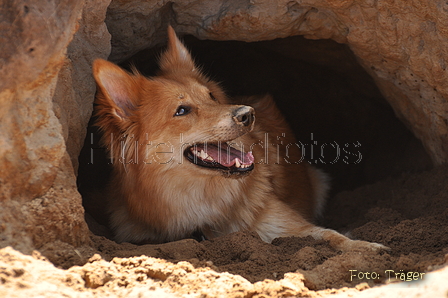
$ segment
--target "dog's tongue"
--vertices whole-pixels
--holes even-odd
[[[254,157],[251,152],[245,153],[230,146],[226,143],[221,143],[219,147],[214,144],[205,144],[207,145],[202,144],[197,146],[199,151],[202,150],[205,152],[217,162],[226,167],[232,167],[236,162],[237,158],[241,164],[246,165],[251,165],[254,161]]]

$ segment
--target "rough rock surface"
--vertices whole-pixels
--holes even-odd
[[[436,273],[428,273],[423,282],[408,284],[392,284],[381,287],[370,289],[367,284],[361,284],[354,289],[328,290],[317,292],[310,291],[305,287],[303,274],[298,273],[291,273],[285,274],[284,278],[278,281],[268,280],[251,283],[242,277],[226,273],[218,273],[208,268],[194,268],[189,262],[180,262],[175,264],[162,260],[145,256],[126,258],[115,258],[110,262],[105,261],[97,254],[91,257],[85,266],[75,266],[66,271],[56,268],[37,252],[30,256],[24,255],[8,247],[0,250],[0,296],[5,297],[83,297],[263,297],[353,297],[382,297],[386,296],[403,297],[441,297],[446,294],[447,287],[445,282],[448,277],[448,268],[440,270]]]
[[[328,0],[274,1],[264,0],[240,1],[145,1],[134,0],[128,1],[114,0],[109,8],[106,22],[112,34],[112,60],[119,61],[129,57],[142,49],[164,42],[164,31],[168,23],[174,25],[180,34],[191,34],[202,39],[256,41],[299,35],[314,39],[333,39],[340,43],[347,43],[358,58],[360,62],[376,81],[379,87],[397,114],[424,144],[434,163],[439,164],[448,161],[448,139],[447,120],[448,76],[445,58],[447,54],[448,21],[447,17],[448,5],[445,1],[410,1]]]
[[[88,231],[84,219],[80,196],[76,189],[75,174],[70,158],[76,161],[84,136],[85,126],[90,116],[95,88],[89,76],[91,62],[96,56],[107,57],[110,50],[109,40],[104,23],[105,12],[109,2],[77,1],[3,1],[1,5],[0,34],[0,117],[1,121],[0,142],[0,235],[0,246],[11,245],[26,252],[58,239],[76,245],[89,242]],[[78,24],[83,9],[88,12]],[[78,28],[77,34],[67,52],[67,48]]]
[[[58,214],[53,217],[45,212],[45,207],[49,204],[54,208],[60,207],[70,217],[69,211],[76,212],[70,222],[76,226],[83,226],[80,215],[80,207],[70,208],[73,199],[80,197],[60,198],[53,197],[50,202],[46,196],[60,190],[52,188],[57,177],[67,175],[67,158],[64,140],[61,133],[62,128],[52,109],[52,99],[57,81],[57,74],[65,57],[66,49],[76,29],[76,23],[82,8],[82,1],[36,1],[32,4],[27,1],[3,1],[2,6],[0,25],[2,39],[0,43],[1,66],[0,117],[1,121],[0,154],[0,193],[1,199],[0,220],[2,224],[0,228],[2,245],[9,243],[28,251],[36,238],[48,227],[60,225]],[[82,237],[76,229],[66,234],[78,239]],[[61,236],[60,229],[48,238]]]
[[[242,277],[225,273],[218,273],[208,268],[195,269],[191,264],[184,262],[173,264],[166,261],[145,256],[130,258],[115,258],[110,262],[103,261],[99,255],[94,255],[84,267],[73,267],[66,271],[56,268],[36,252],[33,257],[23,255],[9,247],[0,250],[0,283],[4,285],[0,286],[0,296],[5,297],[23,297],[27,295],[43,297],[147,297],[200,297],[267,297],[282,297],[305,294],[309,291],[304,287],[301,273],[289,274],[279,282],[267,281],[252,284]]]
[[[68,47],[64,64],[59,74],[58,82],[53,99],[53,107],[57,117],[61,123],[66,146],[74,168],[74,172],[77,173],[78,167],[78,156],[84,141],[86,129],[86,125],[91,117],[93,107],[92,103],[96,90],[96,86],[91,73],[91,68],[93,60],[97,58],[101,58],[106,59],[111,51],[110,39],[110,35],[104,22],[105,12],[111,0],[94,1],[96,0],[86,0],[84,6],[81,18],[78,23],[79,28]]]

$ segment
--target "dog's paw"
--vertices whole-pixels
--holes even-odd
[[[341,251],[365,251],[378,252],[389,251],[392,250],[388,247],[378,243],[370,242],[359,240],[349,240],[342,243],[343,244],[338,247]]]

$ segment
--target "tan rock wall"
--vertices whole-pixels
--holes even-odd
[[[60,240],[76,245],[89,242],[88,230],[84,220],[80,194],[76,190],[75,162],[85,135],[85,127],[91,113],[95,87],[89,76],[91,61],[96,57],[107,57],[110,50],[109,36],[103,22],[109,1],[47,1],[36,0],[32,1],[3,1],[0,7],[0,178],[0,247],[11,245],[26,252],[55,240]]]
[[[152,2],[114,0],[111,4],[106,22],[112,34],[113,49],[111,59],[117,61],[127,58],[141,49],[161,43],[164,39],[163,31],[168,23],[174,24],[179,33],[192,34],[202,39],[256,41],[266,40],[294,35],[303,35],[308,38],[317,39],[331,38],[340,43],[347,43],[365,68],[372,76],[397,114],[423,143],[436,165],[448,161],[448,142],[447,119],[448,75],[446,69],[446,59],[448,40],[448,4],[444,1],[425,0],[421,1],[326,0],[276,1],[262,0],[240,1],[196,1]]]
[[[86,126],[92,114],[94,95],[96,91],[96,86],[91,73],[92,61],[97,58],[107,59],[111,50],[110,39],[110,35],[104,22],[105,12],[111,0],[103,0],[99,1],[91,0],[85,0],[85,2],[81,18],[78,22],[79,28],[68,47],[67,52],[67,56],[59,74],[58,83],[53,100],[54,109],[58,111],[57,116],[63,127],[63,135],[66,142],[67,150],[69,154],[74,168],[74,172],[77,173],[78,163],[78,156],[83,144],[86,132]]]

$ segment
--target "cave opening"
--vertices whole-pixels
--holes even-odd
[[[185,36],[183,40],[204,73],[221,85],[230,97],[271,94],[279,108],[292,128],[308,162],[328,173],[331,177],[330,206],[332,197],[341,191],[349,190],[406,172],[418,172],[431,167],[431,161],[422,145],[397,117],[376,86],[373,80],[360,65],[348,47],[330,40],[309,40],[299,36],[282,39],[249,43],[237,41],[221,41],[199,40],[191,36]],[[106,199],[92,194],[100,191],[108,182],[110,171],[110,161],[99,143],[100,137],[91,120],[84,146],[79,159],[78,187],[82,195],[87,221],[94,234],[110,237],[110,232],[107,228]],[[163,46],[141,51],[120,65],[129,70],[133,64],[143,75],[150,76],[155,75],[158,68],[157,61]]]

